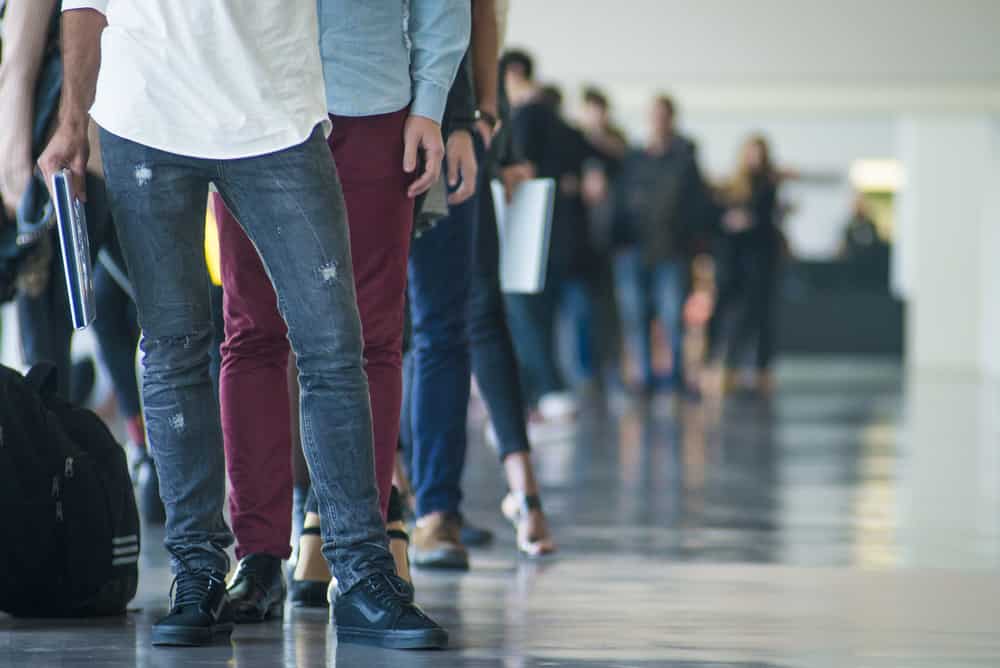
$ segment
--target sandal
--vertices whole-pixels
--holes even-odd
[[[511,492],[504,499],[501,505],[501,512],[515,528],[518,551],[527,557],[536,558],[551,554],[556,551],[556,547],[546,528],[539,534],[527,535],[527,530],[522,526],[532,512],[542,514],[543,526],[545,520],[542,509],[541,499],[537,494],[527,495],[520,493]]]

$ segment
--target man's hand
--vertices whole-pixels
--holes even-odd
[[[460,186],[450,194],[447,201],[451,205],[457,205],[463,203],[474,195],[476,190],[478,167],[472,137],[468,130],[460,130],[450,133],[446,148],[446,160],[448,168],[448,187],[453,188]]]
[[[511,202],[518,186],[524,181],[529,180],[535,177],[535,171],[534,167],[531,163],[525,162],[508,166],[500,170],[501,179],[504,186],[507,203]]]
[[[417,169],[419,153],[423,150],[424,160],[424,172],[413,182],[408,190],[408,197],[414,198],[428,191],[440,176],[442,162],[444,155],[444,145],[439,124],[428,118],[411,114],[406,121],[404,129],[404,157],[403,168],[405,173],[412,174]]]
[[[85,117],[78,119],[63,119],[37,162],[47,186],[51,188],[52,175],[64,168],[69,168],[71,175],[72,194],[82,201],[86,201],[86,181],[85,174],[90,151],[87,129],[89,120]]]

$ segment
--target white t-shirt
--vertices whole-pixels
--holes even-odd
[[[321,122],[329,132],[322,67],[319,51],[316,0],[62,0],[63,11],[86,8],[104,12],[109,23],[102,36],[101,65],[92,117],[106,131],[144,145],[180,155],[218,159],[231,159],[271,153],[302,143]]]

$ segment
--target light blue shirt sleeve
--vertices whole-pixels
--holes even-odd
[[[471,35],[471,0],[410,0],[409,36],[411,44],[410,68],[412,85],[411,115],[419,115],[441,123],[447,101],[448,94],[469,43]]]

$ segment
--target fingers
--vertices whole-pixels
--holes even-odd
[[[475,194],[477,181],[478,167],[474,159],[460,163],[459,167],[456,167],[456,171],[460,170],[461,174],[461,186],[448,197],[448,203],[452,205],[460,204],[468,200]],[[456,184],[450,181],[450,185],[454,186]],[[449,164],[449,172],[453,168]]]
[[[425,147],[425,168],[423,173],[417,180],[413,182],[408,190],[408,197],[414,198],[428,191],[440,176],[443,156],[443,150],[438,146],[430,148]]]
[[[421,137],[419,131],[415,130],[411,124],[407,123],[404,135],[404,151],[403,168],[404,172],[408,174],[413,173],[417,165],[418,151]]]
[[[491,146],[494,135],[494,131],[490,128],[489,124],[483,121],[478,121],[475,127],[481,138],[486,149],[489,150]]]
[[[71,166],[71,185],[73,195],[83,202],[87,202],[86,181],[86,161],[75,160]]]
[[[462,163],[461,156],[457,154],[453,153],[448,156],[448,161],[447,165],[448,169],[447,176],[448,186],[452,188],[458,185]]]

